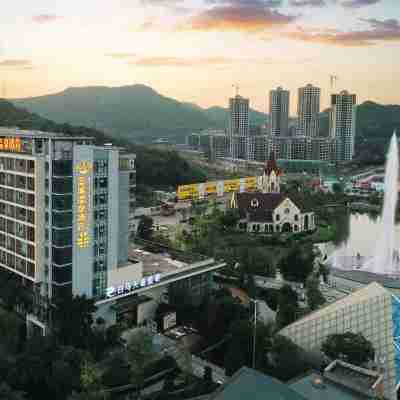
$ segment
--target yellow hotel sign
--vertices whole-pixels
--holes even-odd
[[[0,151],[4,151],[21,152],[21,140],[20,138],[4,137],[0,139]]]
[[[90,162],[82,161],[77,164],[75,168],[77,175],[77,200],[76,204],[77,226],[77,235],[76,244],[78,248],[86,248],[89,246],[88,219],[89,213],[88,207],[90,199],[89,198],[90,183],[89,179],[92,168]]]

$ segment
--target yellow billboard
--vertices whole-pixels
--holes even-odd
[[[226,193],[240,190],[240,179],[236,179],[234,180],[225,180],[224,183],[224,192]]]
[[[244,178],[245,184],[245,190],[256,190],[257,188],[257,177],[247,177],[249,178]]]
[[[204,188],[206,196],[207,195],[212,195],[217,194],[217,182],[206,182]]]
[[[178,189],[177,194],[178,200],[184,200],[196,198],[199,196],[198,184],[190,184],[192,185],[187,185],[179,186]]]
[[[177,197],[179,201],[203,198],[212,195],[222,196],[223,194],[232,192],[253,191],[257,189],[257,177],[244,177],[246,178],[206,182],[197,184],[194,184],[178,186],[177,191]]]

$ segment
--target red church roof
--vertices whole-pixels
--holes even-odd
[[[264,169],[266,175],[270,175],[272,171],[275,171],[276,175],[278,176],[283,174],[282,170],[277,167],[279,166],[277,166],[274,153],[272,152],[269,159],[266,163]]]

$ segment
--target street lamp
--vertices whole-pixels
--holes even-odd
[[[250,302],[253,302],[254,304],[254,322],[253,341],[253,353],[252,364],[252,368],[255,369],[255,362],[256,344],[256,332],[257,314],[257,306],[258,300],[256,299],[249,298]]]

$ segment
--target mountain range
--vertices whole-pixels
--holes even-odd
[[[151,88],[144,85],[134,85],[111,88],[99,86],[93,87],[69,88],[59,93],[37,97],[10,100],[18,107],[23,108],[59,123],[67,123],[91,127],[115,134],[124,138],[137,140],[158,137],[181,138],[192,131],[209,128],[226,128],[229,114],[227,109],[220,107],[213,107],[204,109],[194,104],[181,102],[161,95]],[[256,125],[265,123],[267,115],[250,109],[250,122]]]
[[[225,129],[228,124],[229,113],[226,108],[220,107],[202,108],[195,104],[181,102],[162,95],[146,85],[132,85],[119,87],[104,87],[100,86],[75,88],[69,88],[59,93],[44,96],[10,100],[17,106],[38,114],[42,117],[60,123],[66,123],[94,128],[110,134],[115,138],[125,139],[139,143],[148,143],[159,137],[168,138],[177,142],[183,142],[185,136],[191,132],[208,128]],[[357,106],[357,130],[356,135],[358,142],[367,139],[371,141],[386,141],[396,128],[400,133],[400,105],[380,105],[369,100]],[[255,110],[250,110],[249,120],[251,124],[257,125],[264,124],[269,116]],[[329,109],[320,113],[320,135],[328,134],[329,114]]]

